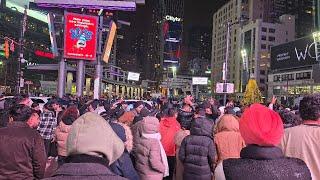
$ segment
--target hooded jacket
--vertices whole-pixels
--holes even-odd
[[[216,156],[215,146],[213,142],[212,136],[213,128],[213,122],[203,117],[199,117],[193,121],[191,126],[190,135],[183,139],[179,152],[179,158],[184,165],[184,171],[183,180],[192,180],[196,179],[203,180],[208,180],[212,178],[212,172],[214,160],[215,154]]]
[[[240,156],[240,152],[243,147],[245,147],[245,143],[240,133],[239,128],[239,120],[233,115],[227,114],[222,116],[218,124],[217,125],[217,132],[214,137],[214,141],[217,149],[217,153],[218,157],[217,161],[219,162],[225,159],[232,158],[239,158]]]
[[[51,179],[65,179],[66,175],[70,179],[122,179],[121,177],[114,174],[109,170],[109,166],[119,158],[124,151],[124,145],[120,138],[115,133],[108,123],[102,117],[95,113],[88,112],[77,119],[72,125],[67,140],[67,158],[66,163],[62,165]],[[95,160],[99,159],[99,163]]]
[[[176,119],[175,117],[164,117],[160,122],[160,132],[162,139],[161,137],[161,142],[165,151],[167,156],[175,156],[176,151],[176,147],[174,141],[174,137],[179,130],[181,129],[180,125]]]
[[[133,152],[135,157],[135,167],[139,175],[141,180],[162,180],[165,170],[165,166],[162,162],[159,142],[154,139],[149,139],[142,136],[136,140],[134,146]],[[135,125],[139,125],[138,132],[136,132],[140,134],[144,133],[148,134],[157,133],[159,132],[159,120],[154,117],[146,117]]]

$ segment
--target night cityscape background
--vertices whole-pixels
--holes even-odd
[[[283,69],[273,69],[270,64],[272,55],[271,51],[272,47],[287,43],[301,38],[310,37],[308,43],[313,43],[312,33],[318,29],[319,14],[318,10],[319,2],[315,0],[294,0],[290,1],[274,0],[257,1],[251,0],[238,0],[220,1],[204,0],[200,2],[189,0],[163,0],[155,1],[148,0],[137,3],[135,11],[126,11],[104,10],[102,14],[106,25],[111,20],[116,21],[117,27],[116,37],[113,43],[109,63],[103,66],[103,93],[129,94],[158,93],[180,95],[189,90],[196,91],[204,96],[216,93],[216,84],[223,80],[223,66],[226,54],[227,22],[232,22],[230,34],[230,45],[227,74],[227,81],[234,84],[234,97],[242,97],[247,80],[252,75],[256,80],[265,98],[271,94],[283,94],[295,96],[300,93],[315,92],[319,90],[317,75],[318,71],[312,62],[302,67],[287,67]],[[24,81],[32,81],[31,92],[52,93],[56,91],[57,71],[57,65],[59,58],[52,56],[48,22],[46,16],[49,10],[39,8],[33,1],[1,0],[0,27],[0,44],[5,45],[5,37],[9,37],[18,42],[21,30],[21,26],[25,4],[29,8],[24,41],[24,57],[26,61],[22,66]],[[1,92],[13,92],[16,82],[17,61],[18,55],[16,50],[11,49],[9,58],[1,57]],[[67,93],[75,93],[76,73],[76,61],[67,61]],[[86,62],[85,93],[89,95],[92,91],[95,63]],[[57,19],[62,18],[62,10],[54,9],[55,21],[54,25],[57,30],[56,35],[58,47],[63,41],[63,26]],[[194,86],[191,81],[192,77],[206,77],[208,81],[206,86]],[[139,81],[128,81],[125,77],[129,71],[140,73]],[[100,9],[81,9],[87,14],[97,16]],[[307,87],[297,81],[303,81],[309,78],[312,87]],[[121,82],[130,84],[133,89],[123,86]],[[296,78],[300,72],[306,79]],[[108,33],[102,33],[103,39],[107,39]],[[80,12],[72,8],[72,12]]]

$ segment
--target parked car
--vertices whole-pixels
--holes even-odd
[[[131,110],[133,109],[135,103],[141,100],[137,100],[131,99],[129,100],[124,100],[127,105],[128,105],[128,109]],[[154,106],[152,101],[144,101],[143,99],[144,106],[149,110],[151,110],[153,106]]]

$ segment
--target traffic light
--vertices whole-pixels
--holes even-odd
[[[8,40],[5,40],[4,49],[4,53],[6,58],[8,59],[9,57],[9,44]]]

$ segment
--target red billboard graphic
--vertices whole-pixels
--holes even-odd
[[[95,16],[90,16],[81,14],[69,13],[65,13],[65,17],[64,52],[64,58],[73,59],[96,60],[97,34],[98,18]]]

